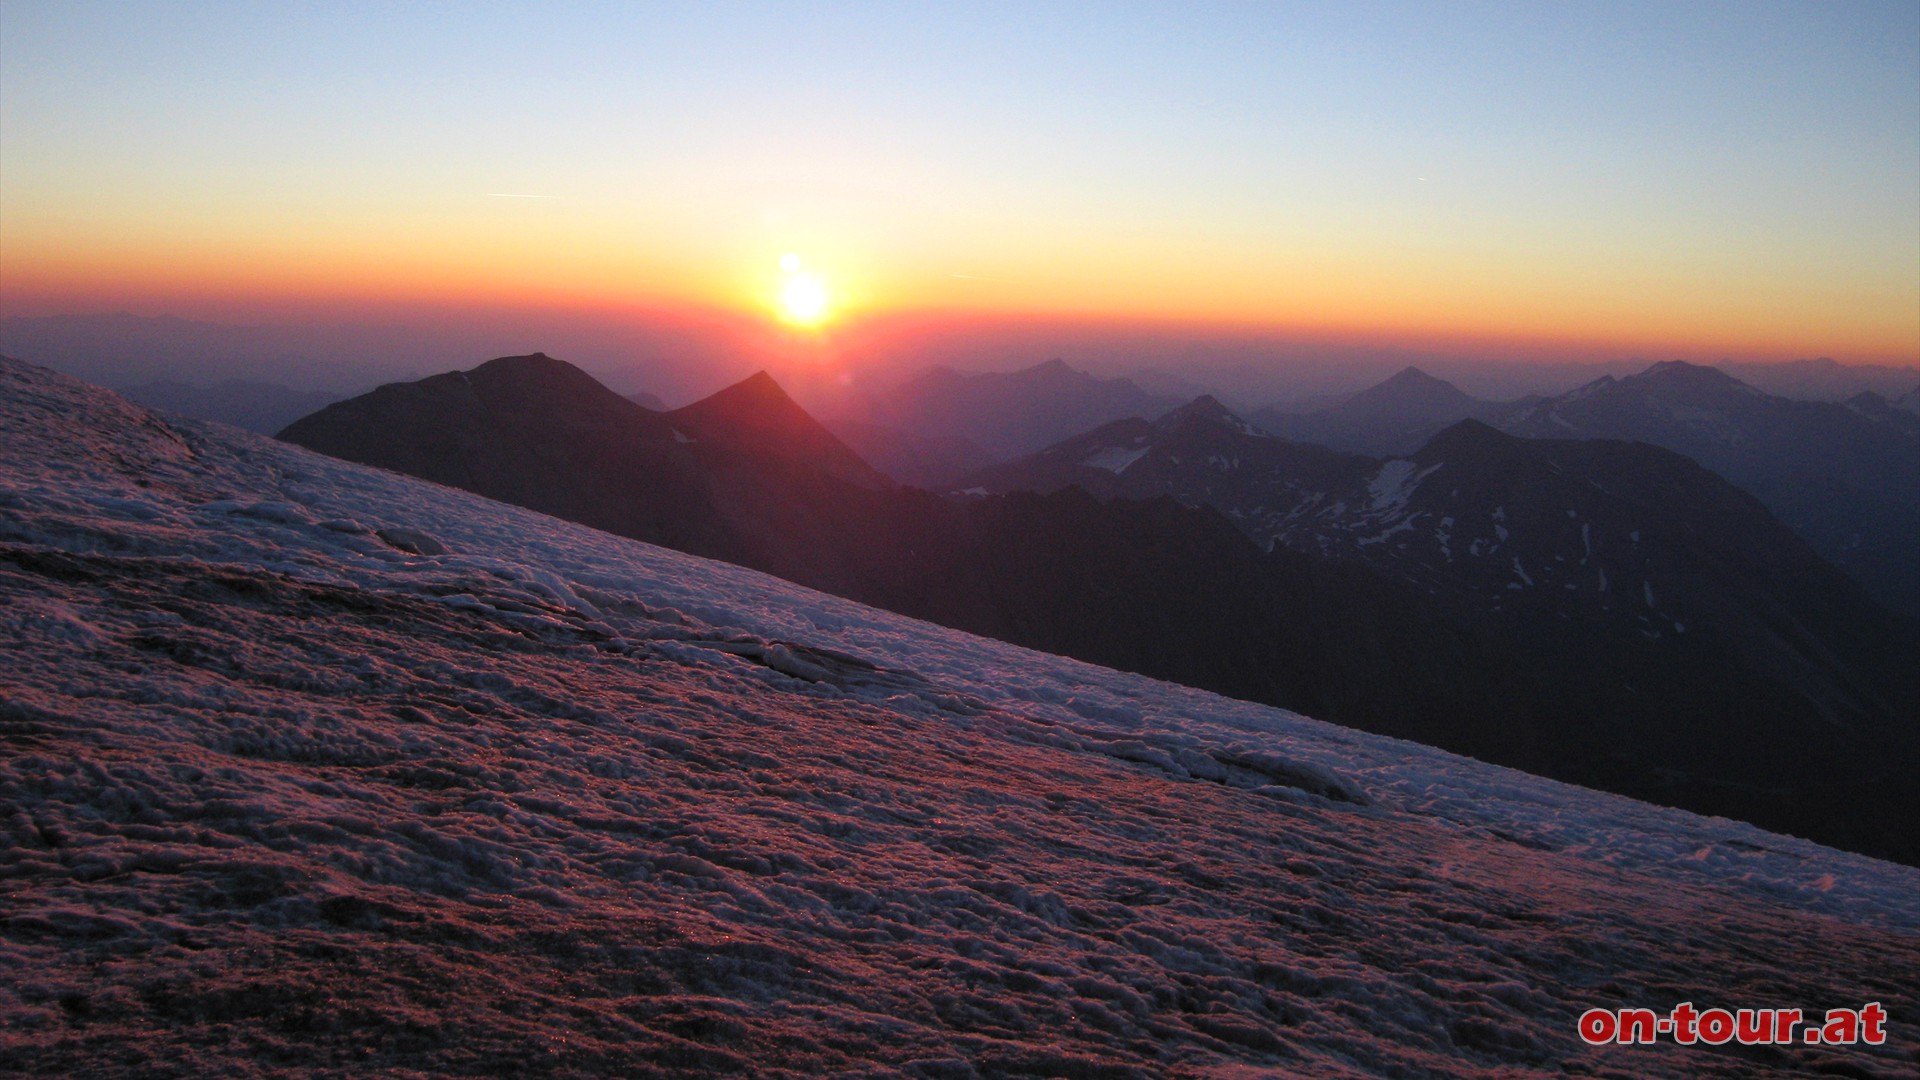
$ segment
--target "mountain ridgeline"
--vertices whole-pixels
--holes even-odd
[[[759,569],[812,587],[986,636],[1350,722],[1392,725],[1409,736],[1496,725],[1503,701],[1527,698],[1506,662],[1431,621],[1403,618],[1426,602],[1413,592],[1359,567],[1327,573],[1304,558],[1263,554],[1221,515],[1174,502],[1104,503],[1078,491],[958,500],[883,482],[762,375],[678,411],[657,413],[611,392],[570,365],[538,354],[508,358],[337,403],[285,429],[282,439],[349,460],[385,467],[638,539]]]
[[[1651,443],[1685,454],[1753,494],[1816,549],[1898,610],[1920,616],[1920,426],[1906,409],[1874,410],[1871,397],[1848,404],[1785,399],[1763,393],[1714,368],[1669,361],[1626,379],[1603,378],[1571,392],[1519,410],[1503,419],[1503,430],[1530,437],[1631,439]]]
[[[863,602],[1031,647],[1222,692],[1628,794],[1732,817],[1911,862],[1920,860],[1920,831],[1906,819],[1920,757],[1908,717],[1920,711],[1912,626],[1878,608],[1749,497],[1683,457],[1643,445],[1521,440],[1474,422],[1447,429],[1410,457],[1384,460],[1271,438],[1207,397],[1153,420],[1123,419],[962,482],[975,495],[947,496],[891,484],[760,375],[687,408],[662,414],[620,397],[569,365],[537,354],[377,390],[294,423],[281,437],[322,452],[423,477],[642,540],[739,563]]]
[[[1778,518],[1887,606],[1920,617],[1920,387],[1890,399],[1868,390],[1841,402],[1798,400],[1767,394],[1718,368],[1673,361],[1625,378],[1604,376],[1559,396],[1499,403],[1477,399],[1413,367],[1325,409],[1297,414],[1264,407],[1249,417],[1259,427],[1284,437],[1377,456],[1408,456],[1449,425],[1472,418],[1527,439],[1631,439],[1685,454],[1761,500]]]
[[[1256,411],[1248,418],[1261,429],[1293,440],[1361,453],[1408,454],[1441,430],[1465,418],[1493,422],[1517,406],[1509,403],[1491,402],[1471,397],[1450,383],[1410,366],[1383,382],[1314,412],[1296,413],[1268,407]]]
[[[1748,495],[1685,457],[1644,443],[1519,439],[1472,420],[1458,422],[1408,457],[1381,459],[1295,443],[1257,431],[1207,397],[1154,421],[1124,420],[961,481],[975,492],[1086,490],[1110,499],[1163,498],[1217,510],[1264,547],[1300,553],[1322,566],[1365,567],[1411,590],[1465,639],[1484,642],[1537,677],[1533,697],[1548,704],[1540,720],[1508,715],[1489,743],[1452,731],[1443,745],[1534,770],[1651,799],[1837,835],[1865,804],[1896,806],[1914,790],[1894,761],[1913,762],[1920,691],[1913,662],[1920,650],[1911,622],[1883,609]]]

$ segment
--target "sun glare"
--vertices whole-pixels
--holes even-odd
[[[780,257],[779,264],[783,278],[777,295],[780,318],[795,326],[812,327],[822,324],[830,316],[830,296],[825,281],[815,273],[804,271],[802,262],[798,254],[788,253]]]

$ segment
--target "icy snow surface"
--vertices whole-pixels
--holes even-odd
[[[0,360],[0,971],[0,1068],[49,1075],[388,1075],[1431,1076],[1484,1075],[1743,1076],[1836,1069],[1911,1076],[1920,952],[1920,872],[1738,825],[1599,794],[1283,712],[995,643],[214,425],[168,420],[39,369]],[[1584,1047],[1573,1021],[1588,1006],[1670,1006],[1825,1008],[1882,999],[1895,1018],[1880,1048]]]

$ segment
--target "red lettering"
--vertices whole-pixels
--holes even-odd
[[[1651,1044],[1656,1041],[1657,1027],[1657,1016],[1651,1009],[1622,1009],[1618,1015],[1618,1032],[1617,1041],[1629,1044]]]
[[[1851,1009],[1837,1008],[1828,1010],[1826,1021],[1821,1031],[1821,1041],[1830,1044],[1851,1044],[1859,1038],[1859,1016]]]
[[[1886,1038],[1884,1026],[1887,1016],[1885,1011],[1879,1002],[1865,1004],[1860,1011],[1862,1026],[1862,1042],[1873,1045],[1884,1045]]]
[[[1736,1012],[1736,1038],[1742,1045],[1753,1045],[1771,1041],[1774,1029],[1774,1010],[1741,1009]]]
[[[1596,1045],[1612,1041],[1617,1031],[1617,1024],[1614,1015],[1610,1010],[1597,1008],[1587,1010],[1578,1019],[1578,1031],[1584,1042]]]
[[[1691,1044],[1696,1041],[1695,1027],[1697,1014],[1690,1002],[1682,1002],[1674,1007],[1670,1014],[1674,1025],[1674,1041],[1683,1045]]]

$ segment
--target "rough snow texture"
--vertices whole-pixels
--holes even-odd
[[[44,1075],[647,1075],[1444,1076],[1587,1072],[1617,1076],[1739,1076],[1825,1070],[1912,1075],[1920,969],[1920,872],[1736,825],[1576,789],[1416,746],[936,628],[708,562],[214,426],[162,420],[102,392],[14,362],[0,365],[0,971],[0,1068]],[[1883,1000],[1895,1019],[1881,1049],[1586,1048],[1573,1021],[1588,1006],[1668,1006],[1831,1006]]]

